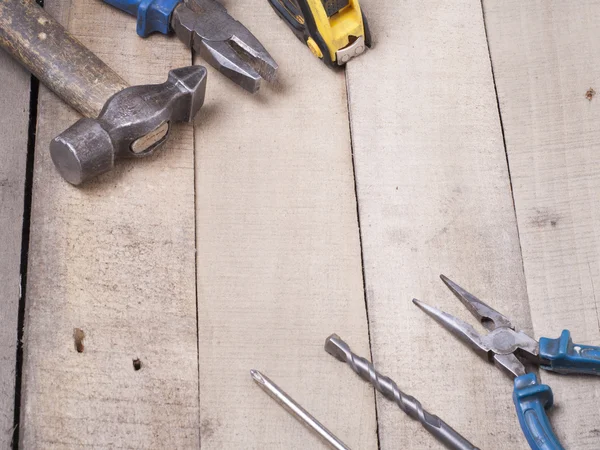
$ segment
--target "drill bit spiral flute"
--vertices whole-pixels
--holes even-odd
[[[402,392],[394,381],[378,372],[371,362],[353,353],[347,343],[338,336],[334,334],[327,338],[325,345],[325,350],[337,359],[348,364],[356,374],[366,381],[370,382],[381,394],[398,405],[400,409],[412,418],[419,421],[425,429],[448,448],[456,450],[477,450],[477,448],[437,416],[431,414],[424,409],[419,401],[413,397]]]

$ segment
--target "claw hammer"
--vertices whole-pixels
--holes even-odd
[[[166,82],[161,84],[130,86],[105,63],[73,37],[34,0],[0,0],[0,45],[39,79],[44,84],[84,117],[52,140],[50,144],[51,157],[61,176],[70,183],[76,185],[112,169],[117,158],[140,158],[150,155],[168,139],[173,122],[191,121],[203,104],[206,84],[206,69],[201,66],[184,67],[170,71]]]

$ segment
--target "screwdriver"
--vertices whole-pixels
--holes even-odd
[[[269,378],[258,371],[253,369],[250,373],[255,382],[270,396],[291,413],[294,417],[319,435],[333,448],[339,450],[351,450],[347,446],[295,401],[285,392],[269,379]]]

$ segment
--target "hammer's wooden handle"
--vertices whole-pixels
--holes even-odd
[[[54,19],[32,0],[0,0],[0,45],[38,78],[44,84],[53,91],[72,107],[87,117],[97,117],[109,97],[129,86],[126,82],[80,42],[73,37]]]

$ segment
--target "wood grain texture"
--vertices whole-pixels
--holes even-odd
[[[600,104],[592,90],[600,93],[600,71],[598,29],[600,18],[600,1],[533,1],[527,2],[484,0],[484,9],[505,134],[523,255],[523,259],[535,336],[558,337],[562,329],[570,329],[574,342],[600,346],[600,302],[595,291],[600,285]],[[566,448],[597,448],[600,441],[600,386],[595,378],[558,376],[542,372],[541,377],[554,391],[556,409],[552,416],[554,429]]]
[[[3,142],[0,146],[0,220],[0,410],[0,448],[8,448],[13,436],[15,380],[15,367],[18,321],[18,309],[21,290],[20,269],[25,179],[29,116],[30,76],[7,54],[0,51],[0,96],[3,100],[0,104],[0,128]]]
[[[279,83],[275,86],[263,85],[259,94],[252,96],[210,69],[206,108],[196,127],[198,287],[199,321],[201,433],[202,449],[287,449],[326,448],[324,444],[254,385],[248,370],[260,369],[328,427],[351,448],[377,449],[373,389],[323,350],[325,338],[336,331],[362,354],[369,354],[347,111],[344,72],[333,72],[313,57],[263,0],[227,3],[231,15],[242,22],[262,41],[280,65]]]
[[[514,319],[522,329],[531,330],[518,237],[482,13],[479,0],[427,1],[364,0],[361,4],[365,10],[376,41],[373,49],[350,63],[347,70],[368,307],[374,363],[379,369],[396,381],[402,389],[418,398],[430,412],[438,415],[477,446],[484,449],[528,448],[514,412],[511,381],[492,365],[486,363],[411,303],[413,296],[475,324],[474,319],[437,277],[441,272]],[[416,422],[409,419],[394,405],[379,396],[378,411],[381,448],[439,448],[439,444]]]
[[[49,141],[77,119],[77,115],[44,88],[40,94],[36,149],[26,317],[21,443],[22,448],[197,448],[199,444],[196,310],[195,291],[193,134],[190,125],[174,129],[171,140],[159,154],[146,160],[119,163],[116,170],[78,189],[64,182],[53,167],[48,150]],[[134,19],[96,0],[45,0],[47,10],[132,84],[165,81],[169,69],[190,64],[191,54],[177,41],[159,35],[145,41],[136,36]]]
[[[107,100],[116,93],[127,87],[126,82],[109,67],[71,35],[64,32],[64,28],[33,0],[0,0],[0,45],[16,58],[44,84],[71,106],[85,116],[92,117],[98,116]]]

